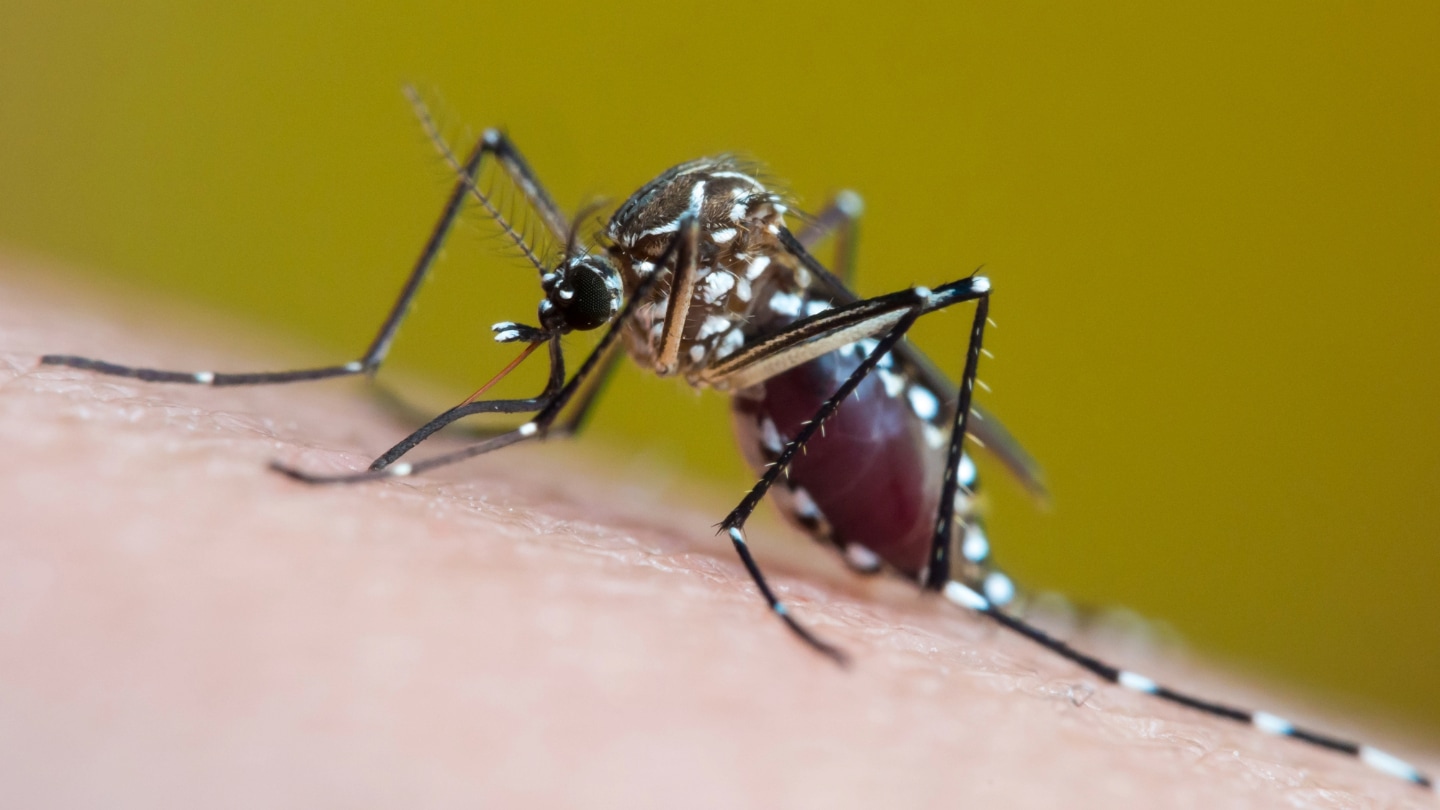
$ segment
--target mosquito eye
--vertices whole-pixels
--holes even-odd
[[[567,324],[574,330],[587,330],[596,328],[608,322],[612,314],[614,306],[614,293],[607,285],[604,277],[591,267],[578,268],[569,280],[569,287],[574,295],[562,307]]]
[[[620,287],[618,274],[607,261],[591,256],[574,259],[541,280],[547,298],[542,304],[541,316],[546,328],[581,331],[594,329],[607,323],[615,316],[620,301]]]

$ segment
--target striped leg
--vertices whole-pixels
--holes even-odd
[[[317,475],[277,462],[272,462],[271,468],[295,480],[312,484],[332,484],[355,483],[394,477],[402,477],[453,464],[527,440],[545,438],[567,423],[559,417],[572,400],[581,403],[583,411],[593,399],[610,367],[609,362],[610,351],[621,333],[661,276],[655,272],[644,279],[572,378],[552,396],[548,397],[534,418],[514,429],[453,452],[412,463],[402,462],[351,474]],[[680,248],[681,240],[676,238],[656,262],[661,265],[673,259]],[[698,227],[698,221],[688,216],[679,226],[681,236]],[[472,403],[478,407],[487,403]]]
[[[989,307],[990,283],[986,277],[976,276],[978,298],[963,372],[959,382],[959,391],[954,424],[949,444],[935,528],[933,532],[930,557],[921,581],[923,587],[929,590],[941,590],[950,579],[951,563],[950,556],[954,543],[955,500],[962,486],[959,473],[963,456],[964,439],[972,417],[971,408],[973,393]],[[966,526],[966,535],[970,535],[971,527]],[[975,479],[973,473],[970,477],[972,484]],[[988,557],[988,544],[984,557]]]
[[[919,316],[930,291],[916,292],[915,302],[910,310],[896,323],[835,393],[821,407],[795,438],[786,444],[780,455],[741,502],[720,524],[722,530],[727,531],[738,554],[771,610],[795,633],[810,646],[843,666],[848,659],[841,650],[821,640],[793,618],[786,605],[775,596],[758,565],[749,551],[743,526],[767,491],[787,468],[795,456],[850,394],[904,335]]]
[[[560,335],[554,335],[545,339],[549,350],[550,372],[545,388],[537,397],[526,399],[498,400],[487,400],[463,403],[433,418],[373,461],[368,469],[375,471],[385,469],[438,431],[467,416],[485,413],[514,413],[539,412],[559,392],[565,381],[564,357],[560,344]],[[484,437],[491,438],[506,431]]]
[[[958,579],[983,592],[997,605],[1005,606],[1015,598],[1016,590],[1012,580],[994,565],[988,540],[975,496],[979,489],[979,477],[973,459],[967,454],[962,454],[956,473],[958,491],[953,499],[962,559],[955,572]],[[846,285],[853,283],[856,272],[856,254],[859,218],[863,212],[863,200],[856,192],[840,191],[825,208],[805,225],[793,238],[808,250],[832,233],[836,241],[835,248],[834,275]],[[999,449],[1015,444],[1001,426],[986,431],[990,426],[972,422],[969,429],[972,434],[977,429],[1000,436]],[[852,568],[862,573],[876,573],[878,566],[858,564],[848,553],[845,558]],[[972,406],[971,416],[978,422],[984,422],[987,416]],[[813,534],[817,529],[806,527]],[[907,360],[917,361],[907,355]]]
[[[925,579],[927,589],[941,590],[949,601],[979,613],[1110,682],[1218,717],[1253,725],[1263,733],[1290,737],[1320,747],[1354,756],[1377,769],[1429,788],[1433,781],[1412,766],[1383,751],[1298,727],[1276,715],[1239,709],[1170,689],[1144,676],[1112,666],[1074,648],[1000,608],[1013,597],[1013,588],[1003,574],[991,571],[985,575],[978,590],[970,584],[949,579],[950,565],[948,554],[952,536],[951,527],[956,517],[955,495],[962,490],[968,495],[973,489],[975,477],[973,463],[967,465],[962,443],[971,417],[970,406],[988,310],[988,294],[977,303],[965,371],[960,381],[956,421],[952,437],[932,550],[933,557]],[[983,563],[988,556],[988,546],[979,523],[966,523],[961,552],[966,562]]]
[[[482,136],[463,163],[454,156],[438,133],[431,117],[412,90],[406,90],[427,133],[458,175],[446,204],[398,296],[366,351],[357,360],[337,365],[274,372],[238,373],[171,371],[122,365],[85,357],[54,354],[42,356],[41,365],[65,366],[150,382],[228,386],[282,384],[374,373],[381,365],[422,284],[428,276],[467,198],[476,199],[541,274],[547,270],[529,245],[524,234],[516,230],[475,184],[485,158],[492,158],[524,193],[526,201],[555,239],[565,239],[568,224],[512,143],[503,134],[491,129]]]
[[[840,650],[814,636],[791,616],[786,606],[776,598],[749,551],[743,526],[770,488],[839,407],[894,348],[922,314],[988,295],[989,281],[983,277],[971,277],[933,290],[915,289],[893,293],[827,311],[798,322],[777,334],[768,336],[738,351],[732,358],[715,369],[714,383],[742,388],[779,373],[820,352],[857,340],[859,330],[883,324],[883,335],[839,388],[824,402],[794,438],[790,440],[747,495],[721,523],[770,608],[807,644],[842,664],[847,660]]]
[[[944,597],[958,606],[978,613],[1109,682],[1214,716],[1251,725],[1263,733],[1292,738],[1311,745],[1355,757],[1375,769],[1426,788],[1435,788],[1433,780],[1405,761],[1374,747],[1344,740],[1297,726],[1281,717],[1266,712],[1245,710],[1176,691],[1140,674],[1115,667],[1076,649],[1030,624],[1003,611],[984,595],[959,582],[951,581],[943,587]]]
[[[979,486],[978,472],[972,459],[964,450],[964,440],[975,422],[983,420],[983,415],[973,409],[973,394],[989,308],[989,284],[986,280],[974,314],[964,370],[960,379],[954,426],[951,434],[929,564],[922,578],[922,586],[930,590],[940,590],[951,580],[952,568],[958,568],[959,580],[983,592],[989,601],[1000,606],[1008,605],[1015,597],[1015,586],[1007,575],[995,568],[990,558],[990,544],[977,511],[975,496]],[[950,556],[955,545],[957,522],[959,527],[961,560],[959,566],[953,566]]]
[[[456,181],[440,217],[427,240],[398,297],[371,343],[359,359],[338,365],[273,372],[243,373],[224,373],[208,371],[183,372],[121,365],[91,358],[55,354],[42,356],[41,365],[64,366],[152,382],[228,386],[281,384],[374,373],[382,363],[423,282],[432,268],[467,196],[473,195],[474,179],[485,156],[495,152],[498,146],[488,138],[481,138],[465,162],[459,166],[462,176]]]
[[[369,469],[375,471],[388,467],[435,433],[467,416],[484,413],[516,413],[537,412],[543,409],[562,388],[565,382],[564,359],[558,335],[549,339],[551,373],[544,391],[534,399],[492,400],[464,403],[436,416],[372,462]],[[556,421],[547,432],[550,437],[573,436],[581,430],[600,394],[613,372],[621,353],[612,351],[605,359],[603,365],[577,393],[567,416]],[[472,438],[488,440],[505,433],[510,429],[471,429],[468,434]]]

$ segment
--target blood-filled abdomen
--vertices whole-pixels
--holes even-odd
[[[949,432],[941,428],[951,414],[936,394],[899,368],[889,355],[867,377],[791,463],[788,479],[782,475],[771,490],[786,519],[824,542],[836,544],[855,563],[863,565],[867,551],[905,574],[917,576],[929,558]],[[732,398],[732,418],[743,455],[757,474],[778,457],[783,447],[850,376],[876,342],[867,340],[812,360],[743,391]]]

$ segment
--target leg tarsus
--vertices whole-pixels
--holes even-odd
[[[1143,675],[1108,664],[1031,624],[1000,609],[984,596],[961,583],[952,581],[941,588],[946,599],[963,608],[974,611],[1110,683],[1215,717],[1249,725],[1265,734],[1292,738],[1309,745],[1350,756],[1377,770],[1425,788],[1434,788],[1433,779],[1408,763],[1378,749],[1298,726],[1276,715],[1239,708],[1171,689]]]
[[[382,469],[335,476],[315,476],[279,462],[272,462],[271,468],[295,480],[309,483],[344,483],[368,481],[389,477],[401,477],[456,463],[523,441],[547,436],[566,406],[592,377],[597,370],[607,371],[610,366],[601,367],[621,332],[633,316],[640,302],[645,300],[661,275],[655,272],[641,282],[617,318],[613,321],[572,378],[548,399],[533,419],[508,432],[455,451],[413,463],[403,462]],[[656,262],[663,265],[675,256],[677,243],[673,242]],[[580,401],[587,407],[593,398],[593,392],[587,392]],[[558,338],[554,338],[553,352],[558,352]],[[491,403],[469,403],[476,406],[486,406]]]
[[[811,646],[843,666],[847,659],[839,649],[820,640],[793,618],[784,604],[775,597],[749,550],[744,537],[743,526],[764,495],[811,438],[887,352],[901,339],[919,316],[928,293],[921,297],[917,292],[917,300],[908,312],[897,322],[851,375],[804,426],[796,438],[790,441],[741,502],[721,523],[721,529],[727,531],[737,552],[772,610],[799,636]]]
[[[558,392],[564,384],[564,359],[559,336],[555,335],[548,338],[550,369],[545,388],[537,397],[526,399],[504,400],[493,400],[463,403],[435,417],[371,462],[369,469],[375,471],[385,469],[438,431],[466,416],[482,413],[520,413],[541,411]]]
[[[461,176],[454,185],[444,208],[398,296],[368,348],[360,359],[343,364],[316,368],[274,372],[251,373],[181,372],[125,366],[104,361],[67,355],[46,355],[39,361],[43,365],[69,366],[108,375],[126,377],[152,382],[225,386],[280,384],[373,373],[383,361],[396,334],[423,282],[430,272],[471,188],[483,157],[491,148],[483,139],[478,142],[461,168]]]
[[[811,647],[843,667],[848,665],[848,656],[840,649],[822,640],[801,624],[791,615],[786,605],[776,597],[755,560],[749,551],[742,527],[728,527],[728,533],[736,550],[744,565],[772,611],[798,636]]]
[[[988,312],[990,287],[987,279],[983,285],[975,285],[982,292],[977,302],[967,354],[966,364],[958,386],[959,392],[954,425],[951,434],[931,549],[922,586],[927,590],[940,591],[950,580],[951,561],[949,557],[954,537],[954,502],[959,487],[958,474],[964,454],[963,445],[969,423],[973,391]]]

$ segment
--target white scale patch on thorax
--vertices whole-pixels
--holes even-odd
[[[715,350],[715,355],[717,359],[722,359],[732,354],[743,346],[745,342],[745,337],[743,332],[740,328],[735,328],[726,333]]]
[[[771,262],[771,258],[765,254],[754,258],[749,264],[745,272],[745,279],[753,281],[758,279],[766,270]]]
[[[715,270],[705,276],[700,285],[700,293],[705,303],[716,304],[732,290],[736,287],[736,277],[726,270]]]
[[[732,323],[730,319],[724,316],[718,315],[708,315],[705,319],[695,337],[696,341],[705,340],[713,336],[717,335],[731,327]]]
[[[630,355],[642,365],[651,365],[660,352],[677,258],[672,255],[663,266],[656,263],[689,216],[699,219],[699,253],[678,352],[678,368],[671,370],[695,383],[697,371],[744,348],[749,325],[769,307],[791,317],[807,315],[805,278],[773,237],[784,226],[785,204],[729,158],[716,158],[678,165],[635,194],[611,218],[608,233],[613,243],[611,252],[621,264],[625,287],[630,291],[639,280],[658,274],[662,277],[648,301],[640,303],[624,337]],[[829,304],[811,304],[808,309],[813,312]],[[780,284],[771,283],[778,270]]]

